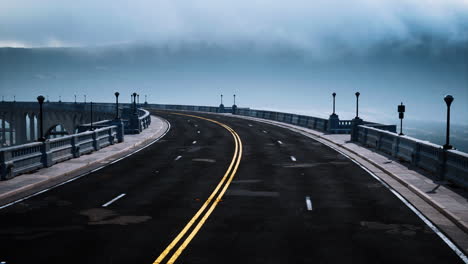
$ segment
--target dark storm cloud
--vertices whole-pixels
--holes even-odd
[[[122,43],[149,43],[164,44],[176,47],[181,44],[204,43],[230,48],[234,48],[241,44],[247,44],[264,49],[289,48],[306,51],[314,55],[332,55],[338,50],[342,51],[363,52],[381,45],[392,45],[396,43],[402,48],[430,44],[435,47],[460,44],[468,40],[468,2],[463,0],[383,0],[379,1],[365,0],[340,1],[334,0],[250,1],[245,0],[231,1],[204,0],[196,1],[171,0],[165,1],[138,0],[134,1],[113,0],[99,1],[84,0],[80,1],[49,0],[21,0],[3,4],[0,13],[0,46],[22,46],[26,47],[49,46],[95,46]]]

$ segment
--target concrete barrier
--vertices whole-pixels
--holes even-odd
[[[396,133],[360,124],[359,129],[358,142],[367,147],[372,148],[390,155],[401,161],[406,162],[413,166],[417,167],[426,171],[433,175],[435,180],[447,180],[463,188],[468,188],[468,154],[455,150],[444,150],[442,146],[407,136],[400,136]]]

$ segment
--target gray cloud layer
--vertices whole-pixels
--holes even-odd
[[[181,0],[162,0],[158,1],[142,0],[131,1],[117,0],[96,1],[92,0],[71,1],[57,0],[20,0],[2,4],[0,11],[0,46],[23,46],[27,47],[48,46],[90,46],[120,43],[161,43],[173,45],[192,43],[205,43],[233,48],[242,43],[247,43],[263,49],[270,47],[284,47],[307,51],[312,54],[332,53],[337,50],[366,51],[384,43],[411,46],[430,43],[445,45],[459,44],[468,41],[468,2],[464,0],[356,0],[349,1],[331,0],[300,0],[280,1],[262,0],[254,1],[246,0],[230,1],[208,0],[189,1]]]

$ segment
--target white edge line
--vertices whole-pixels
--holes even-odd
[[[399,193],[395,189],[389,185],[383,180],[372,172],[359,162],[342,151],[324,140],[317,136],[300,129],[286,126],[270,122],[266,122],[261,120],[255,120],[253,121],[261,122],[273,125],[284,128],[314,139],[336,151],[346,157],[359,166],[377,180],[385,187],[388,189],[399,199],[412,211],[435,233],[456,253],[464,263],[468,264],[468,257],[460,250],[458,246],[447,237],[444,233],[423,214],[404,197]]]
[[[171,126],[170,122],[165,119],[163,119],[168,125],[168,127],[164,133],[159,137],[151,142],[147,145],[142,147],[139,149],[120,158],[102,166],[77,176],[66,181],[53,186],[42,190],[22,198],[11,202],[4,205],[0,206],[0,210],[10,206],[28,199],[48,191],[56,188],[73,181],[88,175],[94,172],[104,168],[119,161],[132,155],[150,146],[158,141],[162,138],[170,131],[171,127]]]
[[[119,199],[125,196],[127,194],[123,193],[119,195],[113,199],[106,203],[102,205],[102,207],[106,207],[108,206]]]
[[[468,263],[468,257],[461,251],[457,245],[456,245],[434,224],[422,213],[405,198],[392,187],[379,177],[363,165],[358,161],[343,152],[334,146],[330,143],[326,142],[318,137],[314,136],[316,140],[329,147],[346,157],[356,164],[368,173],[377,180],[385,187],[389,190],[400,200],[412,211],[435,233],[459,256],[464,263]],[[299,132],[302,133],[307,133],[305,132]]]
[[[312,204],[311,200],[309,196],[306,196],[306,203],[308,211],[312,211]]]

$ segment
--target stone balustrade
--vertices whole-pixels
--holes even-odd
[[[464,188],[468,188],[468,154],[457,150],[444,150],[442,146],[407,136],[400,136],[396,133],[364,125],[358,126],[358,142],[365,146],[387,154],[401,161],[424,170],[433,175],[435,180],[447,180],[455,184]]]
[[[40,168],[53,166],[51,165],[92,152],[117,142],[118,126],[107,126],[109,127],[100,128],[93,131],[88,131],[63,137],[53,139],[42,142],[37,142],[15,146],[0,149],[0,179],[4,180],[12,178],[20,174],[36,170]]]

